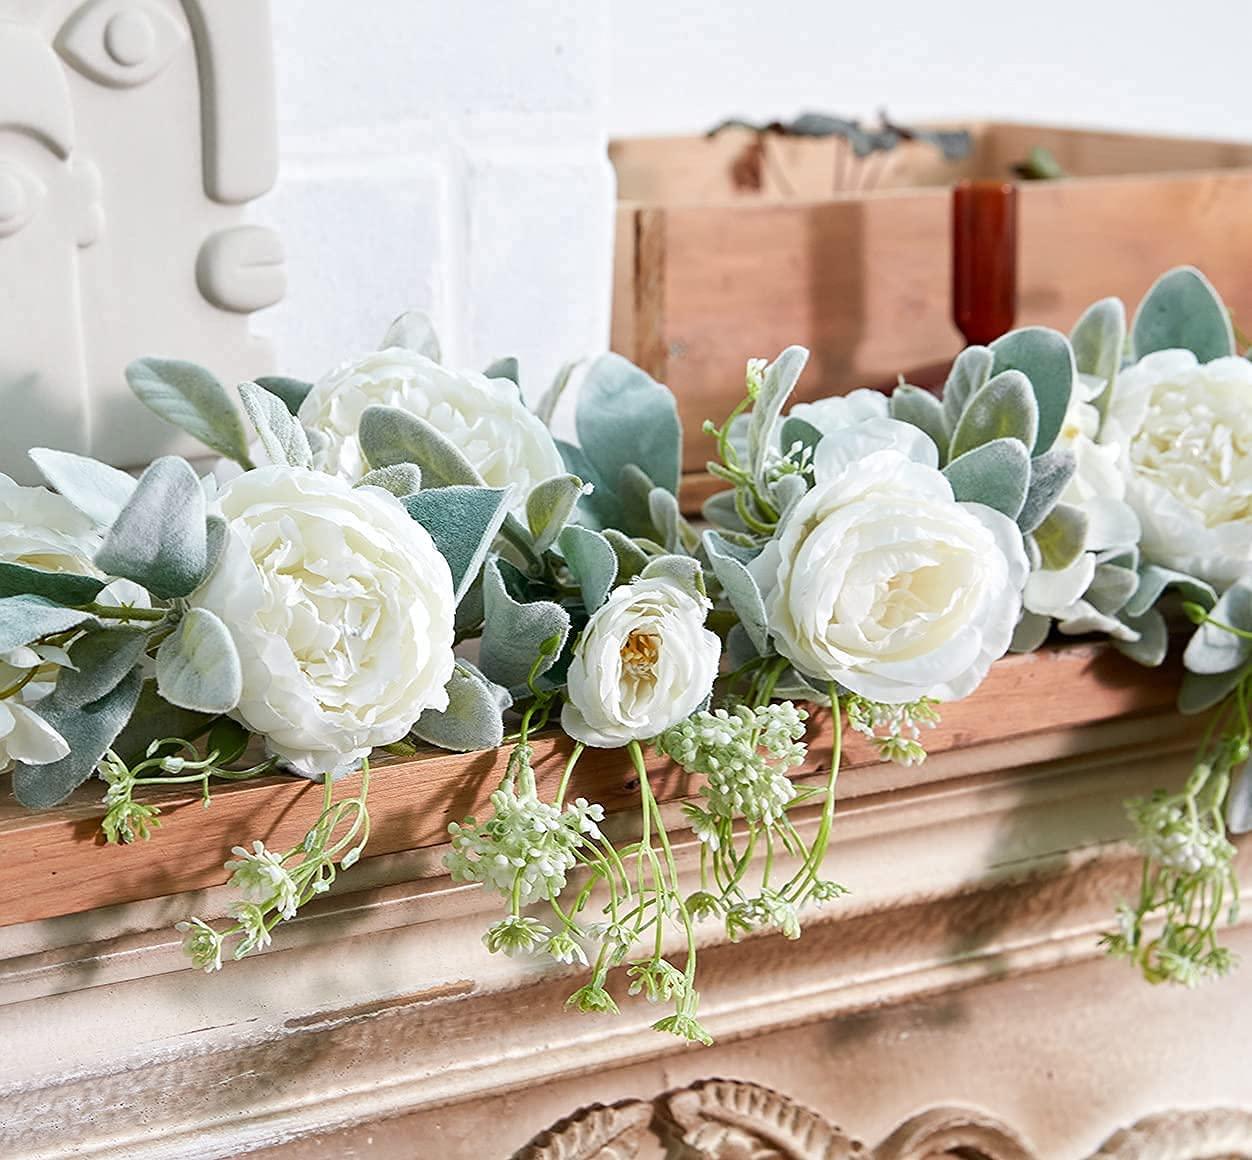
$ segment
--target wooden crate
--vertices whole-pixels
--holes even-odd
[[[699,431],[704,418],[720,419],[741,394],[746,359],[773,356],[791,342],[809,346],[813,357],[799,387],[802,398],[906,379],[934,382],[963,343],[950,320],[950,185],[961,178],[1004,176],[1037,145],[1048,148],[1072,178],[1051,182],[1024,182],[1020,191],[1019,322],[1068,329],[1088,303],[1115,294],[1133,306],[1161,271],[1185,262],[1202,267],[1219,288],[1239,320],[1252,318],[1252,145],[998,123],[971,127],[975,148],[965,161],[947,164],[931,147],[909,144],[856,170],[842,146],[827,140],[764,138],[740,129],[706,138],[624,140],[610,146],[620,183],[612,346],[675,389],[687,434],[688,502],[708,489],[699,481],[711,444]]]

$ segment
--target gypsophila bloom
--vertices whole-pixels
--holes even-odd
[[[600,981],[594,981],[576,990],[567,1000],[566,1005],[585,1013],[619,1014],[619,1007],[605,989]]]
[[[589,961],[581,944],[568,929],[555,932],[543,947],[542,952],[557,962],[565,964],[572,964],[577,963],[587,967]]]
[[[182,950],[191,960],[193,967],[211,973],[221,968],[221,962],[223,940],[221,935],[206,923],[196,917],[190,920],[177,922],[174,928],[183,935]]]
[[[289,872],[284,868],[282,856],[267,849],[261,840],[254,840],[252,852],[241,846],[234,847],[232,851],[238,859],[225,862],[225,869],[233,872],[228,884],[238,889],[246,900],[267,907],[272,906],[284,920],[294,917],[299,904],[297,887]]]
[[[1236,851],[1224,834],[1206,822],[1206,815],[1188,810],[1167,797],[1135,798],[1127,803],[1127,810],[1135,830],[1134,843],[1146,857],[1172,870],[1187,874],[1220,877],[1227,876]]]
[[[632,997],[643,992],[650,1003],[669,1002],[676,996],[685,996],[689,989],[685,973],[662,958],[654,958],[633,963],[626,970],[631,981],[628,992]]]
[[[233,953],[233,957],[238,960],[253,952],[269,946],[272,941],[271,933],[268,928],[264,911],[256,904],[248,902],[235,902],[229,909],[228,913],[243,928],[242,936]]]
[[[535,952],[554,937],[552,930],[538,920],[530,917],[511,915],[490,926],[483,936],[483,943],[491,953],[503,953],[509,957]]]

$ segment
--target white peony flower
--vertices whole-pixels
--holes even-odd
[[[876,702],[901,703],[927,696],[945,700],[967,696],[1008,647],[1020,610],[1020,594],[1029,568],[1014,521],[981,504],[955,502],[949,483],[938,469],[935,445],[915,427],[889,419],[875,419],[825,436],[815,450],[815,486],[798,502],[763,553],[750,566],[762,590],[775,646],[803,675],[833,682]]]
[[[449,567],[426,531],[408,516],[400,502],[380,489],[359,487],[320,472],[273,466],[247,472],[224,486],[215,505],[228,522],[228,535],[215,571],[188,602],[216,613],[228,627],[241,657],[244,688],[235,716],[250,729],[266,737],[271,751],[305,776],[345,773],[376,747],[399,741],[426,709],[447,709],[446,685],[453,672],[453,587]]]
[[[861,388],[842,396],[832,396],[809,403],[797,403],[790,408],[789,415],[807,422],[824,435],[869,420],[889,417],[889,398],[882,392],[867,388]]]
[[[1152,353],[1118,374],[1100,441],[1120,447],[1119,462],[1126,481],[1126,499],[1142,522],[1142,549],[1146,560],[1205,580],[1224,589],[1252,568],[1252,364],[1240,357],[1225,357],[1201,365],[1190,351],[1169,350]]]
[[[614,590],[604,605],[594,613],[575,648],[567,677],[567,700],[562,713],[562,726],[571,737],[593,747],[612,748],[652,738],[691,715],[708,697],[717,674],[721,652],[720,640],[704,624],[710,604],[666,578],[639,579]]]
[[[388,348],[344,364],[317,383],[302,403],[298,416],[302,424],[326,438],[327,446],[318,453],[316,466],[354,482],[369,470],[356,437],[360,418],[367,406],[374,404],[392,405],[426,420],[457,447],[490,487],[515,486],[515,507],[523,511],[527,496],[536,484],[566,471],[561,456],[545,424],[525,407],[516,384],[502,379],[489,379],[480,374],[452,372],[423,355],[401,348]]]

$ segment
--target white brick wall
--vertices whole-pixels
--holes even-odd
[[[254,330],[272,339],[281,372],[313,378],[347,355],[375,345],[392,316],[412,305],[435,317],[449,363],[476,368],[505,353],[519,356],[528,393],[537,393],[563,361],[606,347],[610,304],[613,179],[604,151],[608,0],[466,0],[452,5],[429,0],[273,0],[281,169],[276,191],[256,205],[255,217],[280,231],[288,256],[289,292],[282,304],[254,317]]]

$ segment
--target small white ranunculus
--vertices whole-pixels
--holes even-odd
[[[375,747],[400,741],[426,709],[447,709],[446,686],[453,672],[454,595],[450,569],[429,536],[394,497],[377,488],[354,488],[347,481],[319,472],[272,465],[243,474],[223,486],[215,506],[229,523],[225,544],[214,572],[188,602],[214,612],[227,626],[240,654],[244,692],[234,715],[248,728],[264,736],[271,752],[305,776],[336,775],[352,768]]]
[[[704,626],[710,603],[665,577],[639,579],[615,589],[591,618],[573,652],[567,678],[567,700],[562,713],[562,726],[572,738],[594,747],[612,748],[652,738],[691,715],[707,700],[718,671],[721,650],[719,638]]]
[[[1198,577],[1223,590],[1252,568],[1252,364],[1240,357],[1225,357],[1201,365],[1190,351],[1166,350],[1150,354],[1117,375],[1100,441],[1120,447],[1119,461],[1126,481],[1126,499],[1140,519],[1145,560]]]
[[[524,510],[526,498],[536,484],[566,471],[547,426],[523,404],[517,385],[505,379],[488,379],[483,374],[454,372],[420,354],[403,348],[387,348],[342,365],[314,385],[299,409],[300,423],[325,438],[326,446],[317,453],[317,467],[351,481],[359,480],[368,470],[357,436],[360,418],[367,406],[377,404],[393,406],[424,419],[456,446],[490,487],[514,486],[516,506]]]
[[[868,420],[886,418],[889,413],[889,398],[882,392],[867,388],[861,388],[842,396],[832,396],[809,403],[797,403],[790,408],[789,415],[807,422],[824,435]]]
[[[1014,521],[981,504],[957,502],[938,466],[935,445],[915,427],[889,419],[876,419],[826,435],[815,450],[815,486],[793,507],[774,539],[750,566],[762,591],[775,647],[804,675],[821,682],[832,681],[875,702],[902,703],[928,696],[946,700],[969,695],[1008,646],[1020,611],[1020,596],[1029,568]]]

